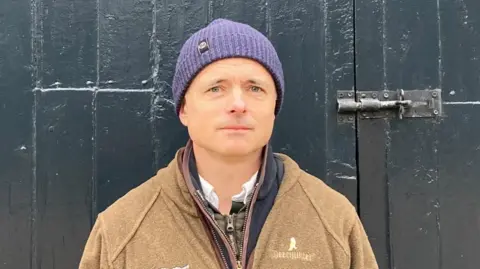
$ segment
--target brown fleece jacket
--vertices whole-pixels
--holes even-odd
[[[167,167],[162,169],[153,177],[121,198],[99,215],[88,240],[78,269],[158,269],[167,268],[210,269],[221,268],[222,264],[215,251],[209,234],[201,220],[199,212],[192,198],[178,166],[177,158],[182,155],[180,149],[176,157]],[[320,180],[302,170],[291,158],[282,154],[277,154],[284,162],[285,174],[274,205],[263,227],[250,263],[246,268],[272,269],[287,268],[362,269],[378,269],[377,264],[367,237],[355,209],[345,197],[328,186]]]

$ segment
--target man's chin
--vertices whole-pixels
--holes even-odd
[[[248,143],[243,143],[239,141],[236,142],[238,143],[228,143],[220,144],[222,143],[217,144],[220,146],[217,151],[223,155],[231,157],[240,157],[249,155],[256,151],[256,149],[252,147],[252,144]]]
[[[248,155],[252,152],[252,149],[250,148],[245,147],[241,147],[238,145],[234,146],[228,147],[222,147],[222,149],[220,151],[222,155],[233,157],[238,157]]]

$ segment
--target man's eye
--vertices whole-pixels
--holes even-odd
[[[261,88],[256,86],[252,86],[251,89],[253,92],[260,92],[262,89]]]
[[[220,90],[220,88],[218,87],[213,87],[208,90],[211,92],[219,92]]]

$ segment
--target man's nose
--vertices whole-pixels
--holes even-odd
[[[246,110],[246,105],[245,98],[243,90],[239,87],[235,87],[231,92],[231,103],[229,109],[231,113],[244,113]]]

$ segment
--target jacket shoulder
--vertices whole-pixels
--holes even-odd
[[[351,214],[356,213],[355,208],[348,198],[346,196],[325,183],[322,179],[312,175],[307,172],[302,170],[300,174],[299,181],[304,190],[315,205],[320,209],[326,214],[331,214],[338,215],[339,212]]]
[[[302,170],[299,177],[299,183],[314,207],[329,233],[334,237],[336,241],[346,249],[348,249],[345,239],[348,238],[353,228],[356,224],[358,215],[357,214],[356,209],[346,196],[332,188],[322,180]]]
[[[134,188],[114,202],[97,216],[101,221],[102,228],[112,260],[114,260],[116,256],[132,237],[158,198],[162,191],[162,186],[165,179],[171,175],[168,167],[159,170],[157,174],[138,186]]]

